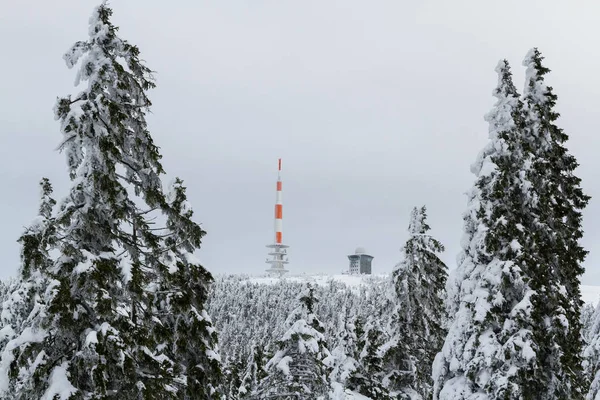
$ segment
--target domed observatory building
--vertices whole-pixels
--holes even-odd
[[[374,257],[370,255],[366,254],[366,249],[360,247],[355,250],[355,254],[347,256],[350,262],[349,267],[349,274],[355,275],[366,274],[371,274],[371,264]]]

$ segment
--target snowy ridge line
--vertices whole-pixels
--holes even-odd
[[[382,281],[390,278],[389,274],[358,275],[340,274],[335,274],[331,275],[325,274],[301,274],[299,275],[290,275],[286,276],[282,279],[288,282],[308,283],[312,283],[320,285],[327,285],[330,281],[334,281],[342,283],[351,288],[361,286],[374,281]],[[239,278],[240,281],[246,281],[250,283],[270,285],[278,283],[281,278],[271,277],[266,275],[230,274],[218,274],[214,277],[219,277],[230,276]],[[600,301],[600,286],[592,285],[581,285],[581,298],[587,304],[592,304],[597,305]]]
[[[217,275],[216,278],[221,278],[225,277],[234,278],[238,278],[240,283],[245,282],[250,284],[267,285],[275,285],[281,282],[304,284],[311,284],[323,287],[332,284],[330,282],[341,283],[353,292],[357,292],[362,287],[368,286],[377,283],[381,283],[391,279],[390,275],[385,274],[373,275],[360,275],[338,274],[333,275],[321,274],[312,274],[290,275],[279,278],[266,275],[226,275]]]

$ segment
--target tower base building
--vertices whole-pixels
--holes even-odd
[[[266,270],[267,273],[279,276],[280,277],[289,271],[285,269],[285,265],[289,263],[287,256],[287,248],[290,246],[275,243],[275,244],[265,246],[273,250],[268,254],[271,258],[266,260],[266,263],[271,264],[270,268]]]

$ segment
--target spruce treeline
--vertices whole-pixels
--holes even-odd
[[[409,238],[403,248],[403,257],[391,278],[364,278],[362,286],[352,289],[331,279],[326,285],[302,288],[302,284],[284,280],[272,285],[251,284],[241,277],[221,278],[216,282],[215,293],[208,307],[217,319],[217,328],[222,332],[223,346],[231,371],[239,370],[238,363],[247,361],[248,371],[241,382],[233,373],[230,382],[236,382],[229,392],[239,399],[304,399],[327,398],[333,400],[347,399],[356,394],[372,399],[410,399],[431,396],[431,363],[444,338],[445,310],[443,302],[447,272],[445,264],[438,258],[444,246],[430,235],[426,217],[426,208],[413,209],[409,226]],[[263,319],[264,331],[255,328],[252,315],[269,315],[281,318],[287,313],[291,316],[286,319],[272,320]],[[273,353],[272,358],[260,367],[255,357],[257,343],[262,343],[262,354]],[[299,297],[302,306],[286,313],[286,307],[297,303],[291,296],[301,290],[305,293]],[[282,326],[286,328],[279,337],[263,338],[270,332],[279,332]],[[246,352],[240,350],[244,343],[254,343]],[[264,377],[257,379],[259,370]],[[326,320],[334,323],[322,324]]]
[[[299,298],[299,307],[293,311],[287,320],[288,329],[276,343],[277,349],[275,353],[265,366],[266,376],[248,398],[253,399],[261,399],[278,398],[291,400],[296,398],[307,399],[324,400],[329,392],[329,385],[328,376],[330,371],[324,360],[330,356],[324,334],[325,328],[314,313],[314,307],[318,300],[314,293],[314,289],[309,285]]]
[[[455,400],[508,399],[594,399],[598,392],[599,371],[597,314],[588,309],[582,316],[579,283],[586,251],[578,244],[582,236],[581,212],[589,200],[580,187],[580,180],[575,175],[576,161],[564,146],[568,136],[557,126],[556,95],[544,82],[548,69],[542,65],[543,58],[536,48],[526,56],[526,87],[522,95],[516,90],[508,62],[504,59],[497,65],[498,83],[494,91],[495,105],[485,118],[489,125],[489,141],[471,168],[476,178],[468,197],[467,210],[464,215],[464,233],[457,268],[447,280],[447,268],[439,258],[444,246],[429,235],[425,207],[413,210],[409,225],[409,238],[403,249],[403,258],[388,281],[387,295],[371,299],[353,295],[348,297],[333,295],[330,306],[320,310],[321,315],[331,315],[331,310],[343,310],[344,318],[326,328],[325,340],[331,352],[324,362],[330,369],[330,399],[343,399],[355,392],[374,399],[390,398]],[[265,292],[279,293],[287,285],[283,282],[274,288],[264,288]],[[367,291],[380,294],[375,282],[366,282]],[[264,290],[259,286],[244,285],[257,294]],[[228,337],[229,324],[224,324],[223,335]],[[583,324],[590,328],[583,332]]]
[[[232,399],[258,399],[281,394],[266,390],[276,390],[284,380],[272,360],[268,369],[267,365],[281,349],[281,339],[290,335],[290,327],[299,319],[310,320],[307,309],[299,298],[298,293],[308,293],[307,283],[284,279],[270,284],[253,283],[245,276],[221,276],[216,279],[208,306],[209,313],[214,317],[219,334],[222,355],[225,361],[225,370],[231,372],[228,380]],[[382,348],[389,339],[386,329],[386,314],[380,306],[387,303],[392,287],[386,277],[371,276],[361,279],[363,283],[360,287],[350,287],[343,283],[330,279],[320,284],[311,284],[312,297],[319,300],[310,303],[320,327],[313,335],[321,337],[325,348],[320,365],[325,376],[325,383],[320,387],[327,399],[345,399],[353,393],[383,399],[388,391],[382,383],[385,373]]]

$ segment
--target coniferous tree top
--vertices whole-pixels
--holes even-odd
[[[159,152],[150,135],[145,117],[151,104],[145,92],[155,86],[151,72],[139,58],[139,49],[117,36],[118,29],[110,21],[112,11],[105,0],[95,10],[90,20],[88,40],[76,42],[64,57],[69,69],[78,66],[75,84],[82,87],[78,95],[57,99],[54,116],[60,121],[63,138],[60,149],[65,153],[72,183],[69,193],[61,203],[53,223],[59,233],[56,245],[59,254],[46,273],[53,284],[43,294],[44,311],[22,328],[34,332],[5,352],[6,359],[12,358],[10,369],[30,372],[18,376],[21,387],[12,393],[12,398],[21,399],[60,396],[53,382],[60,378],[69,383],[78,398],[111,398],[117,393],[123,398],[165,399],[179,398],[219,399],[220,362],[215,331],[204,306],[212,276],[192,256],[205,232],[193,220],[182,181],[177,179],[168,194],[164,192],[160,176],[164,174]],[[34,249],[27,251],[28,256],[35,255]]]
[[[52,281],[48,274],[48,270],[53,265],[49,253],[56,240],[56,231],[53,216],[53,208],[56,203],[52,196],[52,186],[47,178],[43,178],[40,182],[41,196],[38,215],[26,229],[18,241],[21,245],[21,262],[17,279],[13,280],[7,288],[7,292],[3,299],[1,318],[3,327],[0,331],[0,344],[3,349],[15,347],[19,342],[31,340],[31,336],[42,336],[32,331],[32,327],[41,328],[38,323],[32,326],[27,322],[37,319],[45,313],[44,292],[52,288]],[[9,369],[12,355],[3,352],[0,367],[0,391],[5,393],[19,388],[21,383],[11,377]]]
[[[407,398],[416,394],[425,398],[430,396],[432,384],[431,379],[431,365],[445,335],[444,325],[445,317],[443,298],[445,291],[447,268],[438,256],[444,249],[443,245],[429,234],[430,228],[427,222],[426,206],[412,209],[408,230],[409,237],[402,249],[402,259],[393,272],[396,305],[393,312],[391,328],[391,340],[386,345],[386,380],[390,382],[390,388],[398,392]],[[373,336],[372,340],[382,340]]]
[[[477,158],[472,170],[476,177],[465,217],[465,234],[461,262],[453,280],[454,291],[450,301],[456,302],[452,307],[456,312],[441,352],[434,363],[434,399],[471,398],[521,398],[529,385],[524,377],[533,363],[535,344],[532,340],[531,291],[527,285],[531,275],[521,259],[521,249],[527,242],[523,232],[529,220],[522,212],[527,201],[527,192],[531,187],[524,174],[527,157],[521,146],[522,104],[513,83],[509,65],[504,59],[497,66],[498,84],[493,93],[497,100],[493,108],[485,117],[489,125],[489,142]]]
[[[536,48],[526,56],[526,88],[522,102],[511,81],[507,61],[502,61],[498,67],[499,83],[494,93],[498,100],[486,118],[490,127],[490,142],[479,157],[474,169],[477,177],[465,226],[467,241],[463,243],[464,255],[453,289],[456,314],[442,351],[437,357],[434,369],[436,383],[435,398],[444,399],[478,397],[535,399],[582,398],[582,387],[580,354],[579,287],[578,275],[583,271],[579,263],[585,253],[576,240],[581,237],[579,208],[588,201],[579,188],[579,180],[571,174],[577,163],[562,145],[567,136],[553,123],[559,115],[553,109],[556,97],[542,79],[548,73]]]
[[[532,280],[531,284],[536,293],[533,299],[535,309],[533,316],[546,329],[538,334],[544,366],[539,369],[551,372],[536,375],[544,398],[567,397],[575,399],[583,398],[586,384],[583,378],[581,356],[582,348],[580,311],[582,304],[580,297],[580,277],[584,271],[582,264],[588,252],[578,242],[583,237],[582,222],[582,212],[591,197],[584,194],[580,185],[582,180],[574,174],[578,164],[576,158],[564,147],[569,136],[556,124],[560,114],[556,111],[557,97],[552,87],[546,84],[545,79],[550,70],[543,65],[543,58],[538,48],[529,51],[523,62],[527,69],[524,95],[526,116],[525,121],[526,141],[531,154],[531,167],[527,175],[535,191],[531,199],[534,216],[532,227],[532,241],[527,253],[531,264],[538,265],[538,279]]]
[[[467,209],[463,216],[464,226],[461,244],[461,251],[458,257],[458,266],[449,277],[447,288],[448,292],[448,314],[453,315],[457,312],[461,298],[472,290],[472,280],[468,279],[479,262],[488,252],[485,248],[486,236],[488,232],[487,227],[481,223],[481,213],[490,209],[490,182],[497,173],[498,163],[513,163],[514,168],[523,168],[523,162],[524,156],[517,143],[521,132],[522,118],[521,113],[522,105],[519,94],[514,85],[510,66],[507,60],[500,60],[495,69],[498,76],[497,85],[493,92],[496,102],[491,111],[485,115],[484,119],[488,122],[488,135],[489,141],[477,156],[476,160],[471,166],[471,172],[476,176],[476,182],[468,193]],[[530,185],[525,179],[521,178],[521,185],[526,188]]]

